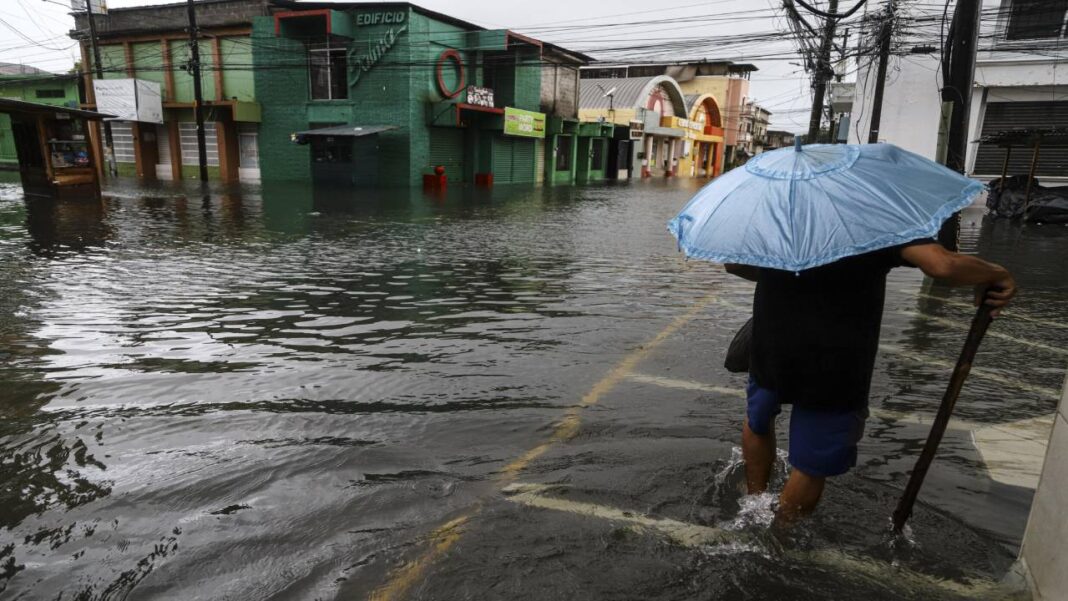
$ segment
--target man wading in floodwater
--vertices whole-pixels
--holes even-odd
[[[978,301],[1000,309],[1014,297],[1017,288],[1011,274],[1002,267],[971,256],[950,252],[929,238],[846,258],[797,273],[789,271],[732,264],[725,265],[728,272],[756,282],[748,399],[742,446],[749,495],[766,491],[776,455],[774,423],[783,403],[794,404],[790,421],[789,461],[793,468],[779,501],[779,517],[788,519],[811,512],[819,502],[826,478],[843,474],[856,464],[857,448],[868,413],[868,396],[880,332],[887,273],[896,266],[918,267],[928,276],[957,286],[976,285]]]

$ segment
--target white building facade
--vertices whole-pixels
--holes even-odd
[[[981,178],[1000,177],[1006,150],[974,142],[983,135],[1015,128],[1068,127],[1068,2],[1057,0],[983,0],[975,79],[971,92],[967,162],[967,174]],[[879,140],[889,142],[932,159],[936,158],[939,139],[942,99],[941,55],[938,49],[952,18],[955,2],[950,2],[943,29],[943,6],[898,3],[901,22],[912,24],[899,30],[907,32],[894,39],[899,52],[891,58],[885,89]],[[864,143],[868,139],[877,64],[864,56],[858,70],[849,138],[850,143]],[[1036,175],[1041,181],[1068,181],[1068,149],[1042,148]],[[1027,174],[1033,153],[1020,148],[1010,155],[1009,174]],[[882,10],[884,6],[876,4],[869,11]]]

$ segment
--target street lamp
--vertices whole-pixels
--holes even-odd
[[[603,93],[603,97],[608,97],[610,105],[609,108],[609,113],[614,117],[614,95],[617,91],[617,87],[613,87],[607,91],[599,84],[595,84],[598,89]]]

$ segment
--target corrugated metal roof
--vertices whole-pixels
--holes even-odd
[[[0,75],[9,76],[23,75],[24,76],[52,76],[54,74],[35,67],[19,64],[7,62],[0,62]]]
[[[696,104],[697,100],[703,96],[703,94],[694,94],[692,95],[685,95],[685,102],[687,115],[692,114]]]
[[[26,113],[62,113],[82,117],[89,119],[101,119],[114,118],[114,115],[106,114],[93,111],[39,103],[29,102],[12,99],[0,98],[0,113],[9,113],[13,112]]]
[[[677,83],[671,78],[663,75],[651,77],[594,79],[580,79],[580,109],[606,109],[612,106],[616,108],[634,108],[644,106],[645,100],[656,85],[664,84],[668,87],[677,91],[680,100],[682,95]],[[605,93],[614,89],[612,102]]]

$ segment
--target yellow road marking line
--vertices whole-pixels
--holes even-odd
[[[463,525],[479,511],[475,511],[450,521],[434,530],[429,537],[430,547],[416,559],[407,563],[393,575],[392,579],[385,585],[373,591],[369,597],[369,601],[385,601],[397,598],[405,593],[436,559],[448,550],[461,537]]]
[[[1022,313],[1014,309],[1009,309],[1002,312],[1001,317],[1006,318],[1017,319],[1022,321],[1026,321],[1050,327],[1061,328],[1063,329],[1068,328],[1068,322],[1059,322],[1032,317]],[[898,292],[938,301],[946,305],[975,311],[975,306],[969,303],[940,297],[924,293],[902,289]]]
[[[656,532],[669,538],[682,546],[690,548],[734,542],[743,544],[742,550],[761,550],[759,542],[751,535],[741,532],[688,523],[666,518],[658,518],[612,507],[545,496],[541,494],[554,487],[537,484],[514,484],[504,489],[504,493],[512,493],[506,499],[521,505],[597,518],[630,525],[636,528]],[[1001,598],[1005,591],[993,580],[977,579],[960,582],[946,580],[873,559],[853,557],[837,550],[811,550],[783,549],[784,559],[792,563],[802,562],[819,566],[823,569],[864,575],[894,588],[923,589],[935,594],[951,592],[975,599],[980,597]]]
[[[985,333],[988,336],[1039,349],[1056,354],[1068,356],[1068,350],[1040,343],[1022,339],[1005,334],[992,328]],[[904,310],[899,310],[898,313],[902,315],[912,317],[950,327],[967,330],[971,325],[962,321],[928,315],[914,311]]]
[[[603,396],[624,380],[639,363],[696,316],[715,300],[715,295],[709,295],[701,299],[686,312],[678,316],[652,339],[629,353],[606,375],[585,394],[577,405],[569,409],[555,427],[549,438],[521,455],[503,468],[496,479],[502,488],[513,482],[517,475],[555,444],[570,439],[580,427],[582,410],[598,403]],[[460,539],[464,532],[463,526],[477,516],[483,507],[480,502],[465,514],[436,529],[429,537],[430,545],[419,557],[406,563],[391,574],[387,583],[375,590],[370,597],[370,601],[395,601],[401,599],[424,574],[433,563]]]

